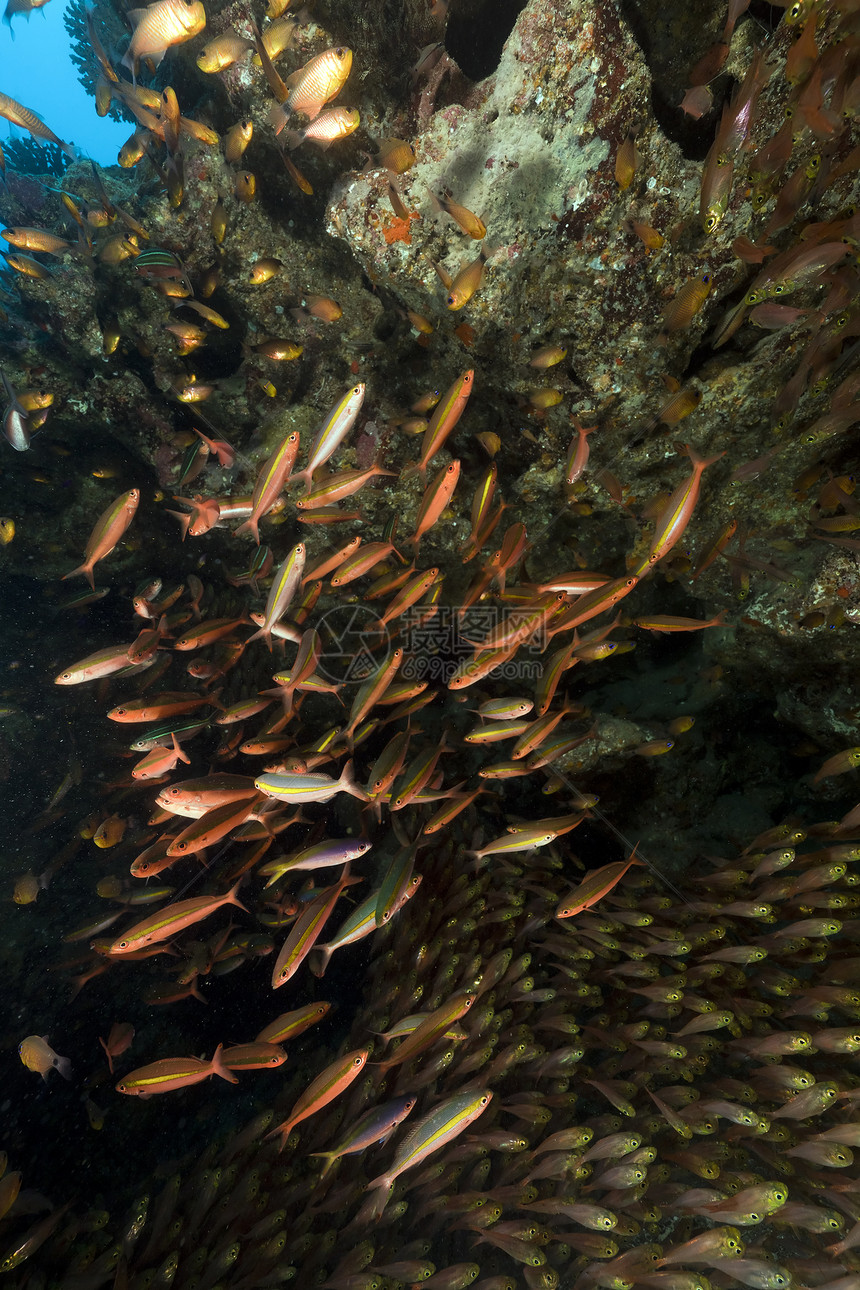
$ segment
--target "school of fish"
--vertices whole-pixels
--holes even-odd
[[[37,1185],[21,1129],[0,1138],[0,1282],[25,1288],[247,1290],[286,1284],[330,1290],[630,1290],[860,1290],[860,989],[856,732],[826,751],[808,783],[820,814],[788,810],[720,856],[705,854],[688,820],[684,872],[619,827],[588,781],[608,745],[585,697],[597,675],[657,636],[699,640],[732,627],[726,610],[698,617],[663,611],[666,589],[728,571],[735,600],[747,599],[751,576],[780,577],[756,549],[755,517],[731,515],[724,499],[788,456],[816,539],[856,551],[850,435],[858,410],[858,217],[845,195],[860,169],[860,0],[789,0],[767,48],[748,0],[727,0],[724,28],[689,73],[683,112],[703,119],[741,33],[751,54],[725,97],[690,216],[702,263],[654,307],[653,346],[663,352],[707,317],[713,351],[735,345],[744,328],[783,329],[796,357],[791,381],[775,390],[764,458],[739,463],[728,427],[665,452],[667,489],[648,506],[632,496],[622,461],[601,454],[601,414],[563,410],[571,382],[530,386],[521,403],[532,441],[545,425],[564,426],[548,514],[524,505],[513,446],[492,429],[492,396],[467,317],[505,265],[488,222],[441,177],[420,217],[407,183],[419,149],[397,135],[373,143],[389,208],[378,235],[398,255],[430,220],[482,249],[427,263],[439,282],[436,313],[397,308],[421,361],[444,328],[463,357],[391,418],[371,360],[345,353],[336,386],[311,374],[343,312],[337,300],[287,282],[278,256],[231,262],[230,233],[267,181],[245,165],[260,134],[276,149],[296,198],[339,175],[367,115],[354,50],[281,0],[259,15],[187,0],[160,0],[128,15],[128,44],[116,50],[95,9],[85,13],[100,112],[118,106],[137,123],[118,163],[146,175],[137,187],[88,161],[0,85],[0,116],[72,158],[66,177],[50,181],[57,221],[10,222],[0,292],[0,362],[7,477],[27,469],[62,416],[44,372],[12,343],[38,318],[66,264],[91,282],[99,362],[148,372],[174,414],[168,451],[91,470],[85,495],[101,501],[56,534],[57,598],[68,614],[67,653],[43,680],[86,745],[31,830],[55,848],[44,871],[9,869],[10,916],[33,929],[40,993],[70,999],[40,1016],[22,1008],[7,1056],[32,1098],[62,1109],[63,1150],[88,1161]],[[614,144],[610,180],[631,204],[623,231],[649,261],[689,234],[640,219],[647,138],[636,120]],[[254,323],[239,342],[245,391],[279,409],[251,434],[213,357],[239,327],[240,300],[277,288],[284,336]],[[622,747],[634,791],[651,767],[686,757],[694,716],[675,710],[640,724]],[[713,397],[706,378],[669,374],[639,435],[663,436]],[[625,536],[594,562],[565,535],[570,518],[588,519],[594,487],[609,495]],[[207,109],[167,83],[183,55],[234,112],[251,80],[259,97],[219,138]],[[112,311],[111,274],[122,274],[169,338],[157,354]],[[748,277],[728,290],[707,248],[745,201],[755,217],[731,248]],[[549,318],[522,363],[540,375],[564,370],[565,341]],[[452,67],[440,43],[424,55],[416,128]],[[222,149],[234,183],[199,206],[208,150]],[[4,500],[3,548],[18,549],[27,523]],[[780,82],[784,122],[769,134],[761,104]],[[0,155],[7,200],[23,214],[13,171]],[[212,255],[208,266],[183,241],[203,229]],[[9,1],[5,20],[40,6]]]

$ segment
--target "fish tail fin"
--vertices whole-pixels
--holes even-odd
[[[93,569],[86,562],[64,575],[61,580],[66,580],[74,576],[81,575],[86,577],[93,591],[95,590]]]
[[[425,184],[424,187],[430,199],[434,213],[444,213],[445,207],[439,197],[429,186]]]
[[[269,111],[269,122],[277,136],[284,130],[289,113],[289,109],[282,104],[272,104],[272,106]]]
[[[368,1221],[378,1221],[393,1193],[393,1182],[388,1175],[382,1175],[367,1184],[365,1191],[370,1191],[377,1188],[384,1189],[374,1203],[373,1212],[368,1215]]]
[[[247,909],[238,898],[237,893],[243,879],[239,878],[230,890],[225,897],[225,903],[229,903],[234,905],[248,913]]]
[[[234,1074],[224,1063],[222,1057],[223,1045],[219,1044],[216,1049],[211,1062],[212,1068],[212,1074],[216,1074],[230,1083],[235,1084],[239,1082],[237,1077]]]
[[[177,741],[175,733],[172,733],[172,739],[174,751],[179,760],[186,764],[190,764],[190,759],[183,751]]]
[[[718,461],[721,457],[725,455],[725,450],[708,457],[703,457],[693,445],[688,444],[684,447],[694,467],[699,467],[703,470],[708,466]]]
[[[305,136],[302,131],[285,129],[283,132],[283,141],[285,145],[289,150],[293,150],[301,145],[304,140]],[[277,110],[279,116],[283,119],[280,104]]]
[[[73,1079],[72,1072],[72,1065],[69,1058],[56,1055],[55,1067],[60,1074],[67,1080]]]
[[[291,1121],[287,1119],[266,1134],[263,1141],[266,1141],[279,1135],[281,1136],[281,1141],[279,1145],[279,1150],[283,1150],[289,1137],[292,1126]]]
[[[286,483],[291,485],[299,481],[303,482],[305,486],[305,493],[311,492],[311,478],[309,470],[306,468],[290,474]],[[302,315],[306,316],[305,311],[302,309]]]
[[[181,540],[184,542],[187,536],[189,527],[192,519],[192,515],[188,513],[174,511],[170,510],[168,513],[179,521],[181,532]]]
[[[260,539],[258,527],[258,520],[252,516],[241,524],[234,532],[234,537],[247,529],[252,535],[257,545],[260,546]]]
[[[312,974],[319,979],[323,977],[330,961],[333,950],[325,945],[315,947],[309,959],[309,964]]]
[[[258,639],[264,638],[267,642],[270,651],[272,650],[271,635],[271,630],[263,626],[257,632],[250,636],[244,643],[246,645]]]
[[[360,786],[355,778],[353,761],[351,758],[345,765],[340,776],[340,783],[342,790],[357,798],[362,801],[366,802],[370,800],[366,792]]]

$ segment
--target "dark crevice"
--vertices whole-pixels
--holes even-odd
[[[664,134],[677,144],[686,158],[698,161],[703,160],[714,139],[723,104],[732,88],[732,79],[724,74],[712,81],[713,107],[697,121],[682,111],[680,103],[689,85],[689,71],[720,36],[725,16],[725,4],[702,3],[695,21],[678,21],[674,11],[659,0],[620,0],[623,17],[643,53],[652,78],[652,111]]]
[[[446,25],[445,42],[446,51],[457,64],[465,76],[474,81],[480,81],[494,73],[498,66],[504,45],[512,30],[519,14],[525,5],[525,0],[453,0]]]

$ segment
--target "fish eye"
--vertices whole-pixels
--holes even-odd
[[[704,285],[708,285],[711,281],[712,275],[709,273],[705,273],[701,280]]]

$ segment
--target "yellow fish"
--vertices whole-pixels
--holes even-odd
[[[51,1068],[56,1069],[67,1079],[71,1079],[71,1064],[69,1059],[58,1054],[47,1044],[47,1036],[42,1037],[32,1035],[25,1038],[19,1045],[19,1055],[22,1062],[28,1069],[38,1072],[46,1082]]]

